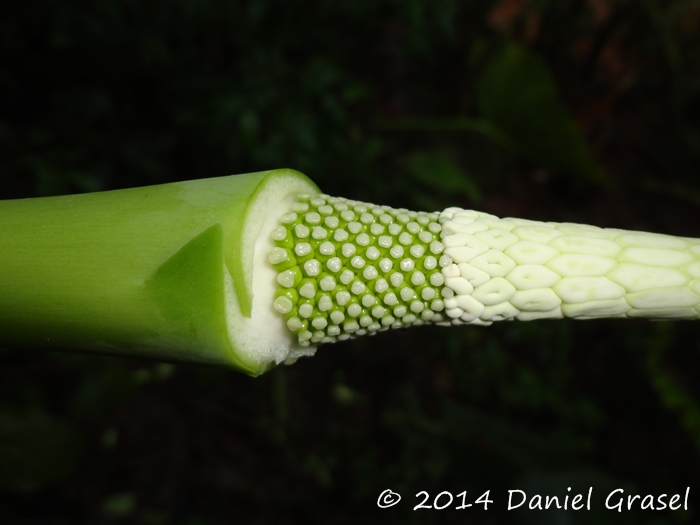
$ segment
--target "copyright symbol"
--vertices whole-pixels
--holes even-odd
[[[400,501],[401,497],[399,494],[389,489],[385,489],[380,495],[377,502],[378,507],[382,508],[386,508],[391,507],[395,505]]]

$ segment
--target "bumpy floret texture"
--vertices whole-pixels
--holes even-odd
[[[276,245],[267,258],[277,271],[278,292],[273,305],[276,311],[285,316],[287,325],[304,345],[332,342],[395,328],[445,321],[443,295],[445,279],[440,269],[453,263],[443,252],[444,247],[440,240],[441,227],[437,214],[396,209],[327,196],[300,195],[292,210],[281,217],[281,225],[271,234]]]
[[[269,261],[277,270],[278,290],[274,305],[303,345],[331,342],[380,331],[427,323],[488,325],[494,321],[518,319],[624,317],[671,318],[700,318],[700,240],[575,224],[544,222],[498,217],[477,211],[449,208],[440,213],[414,212],[331,197],[302,195],[292,209],[281,218],[281,225],[272,233],[276,247],[269,255]]]
[[[517,319],[522,320],[569,317],[582,319],[602,317],[700,318],[700,240],[656,234],[565,223],[540,222],[511,218],[501,219],[489,214],[449,207],[440,214],[445,252],[454,262],[442,269],[448,287],[454,290],[455,296],[444,301],[446,317],[464,322]]]

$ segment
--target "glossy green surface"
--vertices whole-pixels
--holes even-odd
[[[225,268],[232,276],[242,313],[250,313],[252,277],[246,272],[243,259],[252,255],[241,243],[248,204],[259,189],[290,173],[306,182],[305,176],[286,170],[273,171],[90,194],[0,202],[0,344],[6,346],[42,346],[228,364],[254,374],[258,372],[230,342],[227,333],[224,282]]]

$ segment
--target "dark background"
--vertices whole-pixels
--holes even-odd
[[[169,0],[66,0],[4,3],[0,10],[0,198],[17,198],[103,190],[287,167],[307,173],[326,193],[415,209],[437,210],[453,204],[505,216],[576,222],[700,237],[700,9],[698,1],[622,0],[370,0]],[[700,360],[697,323],[610,321],[503,323],[490,327],[420,328],[322,347],[314,357],[254,379],[219,368],[68,354],[0,351],[0,522],[182,524],[274,523],[681,524],[700,520]],[[586,490],[595,490],[591,512],[506,511],[508,488],[547,495]],[[604,496],[615,487],[637,494],[682,493],[691,486],[690,512],[604,510]],[[490,489],[490,509],[412,511],[418,491],[466,493],[468,503]],[[377,509],[377,497],[388,487],[404,496],[392,509]]]

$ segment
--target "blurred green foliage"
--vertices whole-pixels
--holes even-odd
[[[43,485],[64,479],[74,473],[76,462],[84,445],[78,433],[69,423],[37,411],[34,407],[34,413],[24,413],[8,412],[0,414],[0,483],[2,488],[23,492],[35,490]]]
[[[74,0],[3,4],[0,13],[0,198],[15,198],[110,189],[286,167],[307,173],[328,193],[408,208],[474,207],[497,214],[698,236],[700,149],[700,10],[696,1],[568,0],[400,0],[355,1],[209,0],[191,1]],[[323,347],[316,356],[252,379],[221,369],[102,357],[5,350],[0,355],[0,519],[41,519],[83,522],[203,525],[230,523],[574,523],[692,524],[698,515],[695,481],[700,467],[699,348],[696,323],[539,322],[453,329],[427,327]],[[614,487],[641,494],[681,493],[691,485],[690,512],[614,512],[603,509],[604,495]],[[562,495],[570,485],[576,492],[595,487],[592,512],[505,510],[508,489]],[[495,502],[489,509],[411,511],[421,490],[478,496],[488,490]],[[377,497],[387,487],[402,494],[402,502],[389,510],[376,508]]]
[[[510,148],[516,153],[538,165],[562,171],[574,176],[587,177],[599,182],[604,182],[602,170],[593,157],[578,125],[558,98],[558,90],[552,74],[542,59],[526,48],[510,45],[490,59],[484,72],[475,84],[476,104],[481,115],[508,139],[503,145]]]

